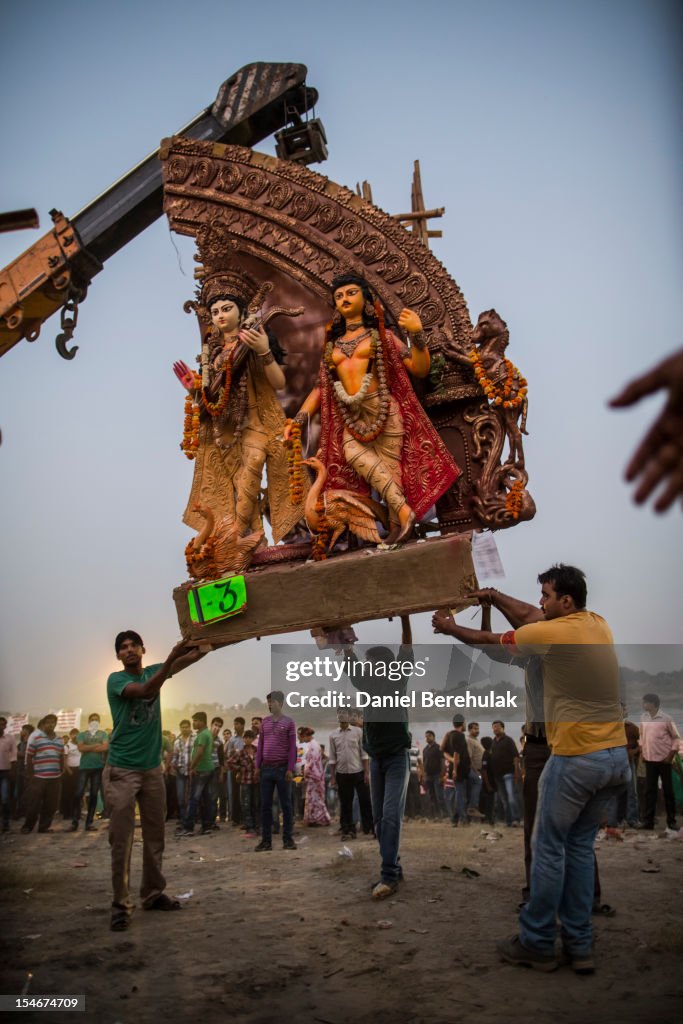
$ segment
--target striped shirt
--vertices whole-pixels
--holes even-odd
[[[27,748],[27,755],[32,757],[34,775],[38,778],[56,778],[61,776],[63,769],[63,761],[64,745],[62,740],[55,735],[51,738],[41,730],[36,730],[31,736]]]
[[[293,772],[296,764],[296,728],[292,719],[284,715],[276,719],[271,716],[264,718],[258,740],[256,759],[256,766],[259,770],[262,766],[281,766]]]
[[[174,743],[173,752],[171,763],[175,768],[177,773],[181,775],[185,775],[189,774],[189,765],[191,757],[191,751],[194,737],[192,734],[186,739],[181,735],[177,737]]]

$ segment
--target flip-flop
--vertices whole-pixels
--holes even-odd
[[[176,911],[181,909],[181,905],[179,901],[172,899],[162,892],[151,904],[145,906],[144,910]]]
[[[126,930],[130,927],[131,917],[126,910],[117,910],[112,913],[110,925],[110,929],[113,931],[122,931]]]

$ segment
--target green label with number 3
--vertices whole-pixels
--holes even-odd
[[[195,586],[188,592],[188,599],[190,614],[192,622],[202,624],[226,618],[245,611],[247,600],[246,585],[244,576],[239,575]]]

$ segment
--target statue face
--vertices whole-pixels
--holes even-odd
[[[220,299],[211,305],[210,312],[212,322],[222,333],[236,330],[240,322],[240,311],[237,304],[228,299]]]
[[[362,318],[365,301],[361,287],[355,283],[342,286],[335,290],[334,295],[334,300],[337,311],[347,320],[357,320]]]

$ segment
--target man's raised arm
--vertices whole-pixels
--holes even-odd
[[[175,644],[164,662],[154,675],[142,684],[130,683],[121,691],[121,696],[129,699],[136,698],[148,699],[157,695],[166,680],[202,658],[206,652],[200,652],[199,648],[191,644],[184,638]]]

